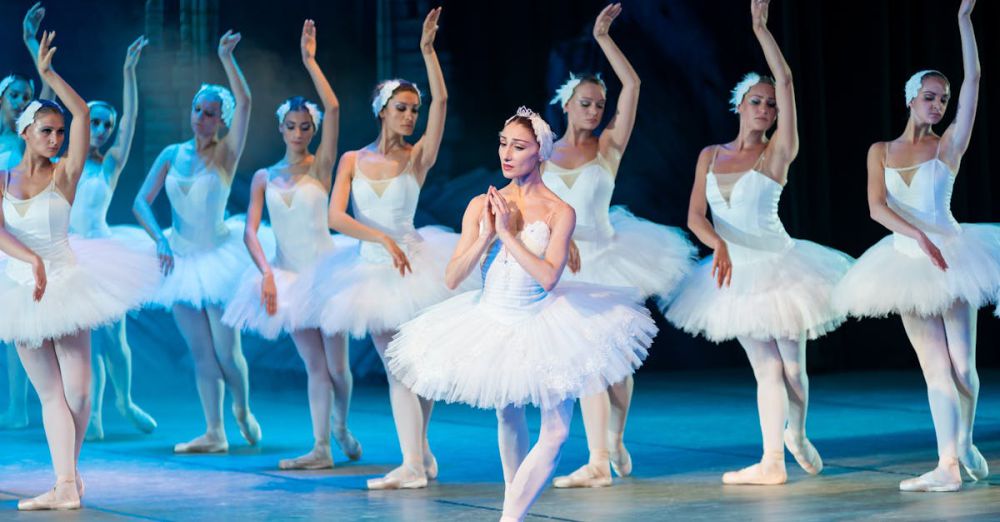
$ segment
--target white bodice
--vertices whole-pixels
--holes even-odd
[[[733,262],[748,261],[783,253],[794,245],[794,241],[787,233],[778,215],[778,205],[784,186],[759,171],[751,169],[745,173],[736,181],[728,200],[723,197],[714,172],[708,172],[706,180],[706,198],[711,209],[714,228],[721,238],[726,241]]]
[[[885,166],[884,177],[887,190],[887,203],[890,208],[908,222],[931,236],[949,236],[960,233],[961,229],[951,212],[950,203],[956,176],[940,158],[935,158],[904,170]],[[921,251],[914,240],[901,234],[894,233],[894,243],[897,248],[919,254]],[[916,170],[908,186],[900,173],[900,171]]]
[[[495,240],[484,257],[481,267],[483,286],[481,301],[504,308],[521,309],[546,297],[547,293],[542,287],[516,260],[501,241]],[[525,226],[518,236],[528,249],[539,257],[543,256],[550,237],[550,230],[544,221],[535,221]]]
[[[89,238],[102,237],[109,237],[111,233],[106,220],[113,193],[100,163],[93,161],[87,161],[77,185],[76,193],[70,216],[70,232]]]
[[[62,267],[75,264],[75,258],[68,241],[69,219],[71,206],[64,196],[57,191],[54,180],[37,195],[23,200],[15,198],[5,189],[3,197],[3,210],[6,229],[23,244],[43,259],[49,280]],[[34,281],[30,264],[8,256],[6,272],[12,279],[24,283]]]
[[[310,266],[323,254],[334,248],[334,243],[328,227],[327,209],[328,199],[327,192],[321,183],[313,177],[304,176],[291,187],[281,188],[269,180],[265,192],[265,198],[271,225],[276,241],[276,255],[274,263],[276,267],[297,272],[301,272]]]
[[[414,219],[420,192],[420,185],[408,166],[400,175],[386,179],[372,179],[364,175],[359,168],[356,160],[351,188],[351,201],[353,216],[358,222],[386,233],[395,240],[400,248],[407,252],[407,244],[419,237],[414,226]],[[370,262],[391,263],[391,258],[382,245],[367,241],[360,241],[361,256]]]
[[[576,242],[596,242],[605,241],[614,236],[614,230],[610,224],[609,213],[612,196],[615,186],[615,178],[608,161],[599,153],[594,159],[574,169],[566,169],[550,161],[544,163],[543,181],[558,197],[573,207],[576,213],[577,223],[573,237]]]
[[[229,231],[224,222],[226,205],[230,192],[230,186],[224,182],[221,174],[215,170],[207,168],[190,176],[179,175],[172,165],[165,179],[164,186],[171,205],[173,231],[170,238],[171,248],[182,253],[215,248],[228,236]]]

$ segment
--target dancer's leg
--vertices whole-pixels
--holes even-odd
[[[175,445],[175,452],[213,452],[226,451],[228,447],[222,417],[224,390],[223,373],[216,356],[209,319],[206,312],[184,304],[176,304],[173,309],[175,321],[193,357],[196,382],[206,424],[206,433],[188,442]]]
[[[502,520],[521,521],[546,485],[559,462],[563,445],[568,436],[573,412],[573,400],[567,400],[550,409],[541,410],[541,428],[538,440],[521,463],[511,483],[506,487]]]

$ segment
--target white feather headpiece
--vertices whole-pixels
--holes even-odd
[[[397,79],[384,81],[372,103],[372,108],[374,116],[377,118],[380,112],[385,106],[396,90],[402,85],[401,81]],[[416,84],[411,84],[416,92],[418,99],[422,97],[420,90],[417,88]]]
[[[754,72],[749,72],[744,77],[733,89],[731,92],[732,95],[730,99],[731,112],[738,113],[738,107],[749,90],[755,85],[760,83],[761,79],[760,75]]]
[[[554,140],[554,135],[548,123],[539,115],[525,106],[520,106],[514,116],[506,119],[505,126],[517,117],[523,117],[530,120],[534,134],[539,145],[539,156],[542,161],[546,160],[551,156]]]
[[[583,78],[577,76],[571,72],[567,81],[555,91],[554,97],[550,100],[549,104],[558,104],[559,106],[564,108],[572,97],[577,87],[582,82]],[[595,77],[602,88],[606,91],[606,85],[598,73]]]
[[[304,104],[310,115],[315,129],[318,130],[323,119],[323,113],[316,104],[306,101]],[[286,100],[276,111],[276,115],[279,122],[279,125],[283,123],[285,117],[291,108],[290,100]]]
[[[62,113],[63,109],[55,101],[50,101],[42,102],[38,100],[34,100],[29,103],[16,120],[16,127],[18,135],[19,135],[29,126],[34,123],[37,111],[46,106],[54,107]]]
[[[911,76],[905,85],[905,101],[907,106],[918,96],[922,85],[923,78],[929,74],[943,74],[935,70],[922,70]]]
[[[111,112],[113,121],[117,122],[118,117],[118,113],[116,108],[108,102],[97,100],[87,102],[88,108],[92,109],[96,106],[104,107]]]
[[[235,110],[236,103],[232,94],[228,88],[219,85],[209,84],[202,84],[200,88],[195,95],[193,103],[204,93],[212,94],[218,97],[221,101],[221,116],[224,123],[228,128],[231,125]]]

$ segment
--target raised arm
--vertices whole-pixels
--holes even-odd
[[[640,80],[635,70],[609,34],[610,25],[622,12],[621,3],[609,5],[602,10],[595,21],[593,33],[595,39],[605,55],[622,85],[622,90],[619,96],[615,114],[601,135],[600,140],[601,152],[607,157],[620,157],[627,145],[634,127],[636,116],[639,96]],[[608,152],[613,149],[618,153],[613,155]]]
[[[772,152],[772,158],[779,160],[785,169],[794,160],[798,151],[797,119],[792,76],[791,71],[777,43],[767,27],[769,0],[751,0],[751,7],[753,30],[760,44],[771,73],[775,80],[775,91],[777,107],[777,126],[770,145]]]
[[[163,150],[156,159],[138,192],[133,202],[133,212],[138,222],[147,232],[156,244],[162,271],[166,274],[172,270],[173,264],[173,256],[167,239],[157,221],[153,210],[152,205],[162,188],[172,160],[176,153],[176,145],[171,145]]]
[[[128,48],[123,69],[123,85],[122,112],[118,126],[118,130],[115,142],[106,155],[104,161],[104,171],[112,173],[109,183],[113,190],[116,185],[119,176],[128,159],[135,132],[138,112],[138,100],[136,74],[135,70],[143,48],[148,44],[148,39],[141,35]]]
[[[445,278],[445,284],[450,289],[455,289],[469,276],[496,237],[494,225],[494,217],[490,211],[489,196],[485,194],[477,197],[470,201],[463,217],[461,234],[452,257],[446,269]]]
[[[313,173],[329,190],[333,167],[337,157],[337,145],[339,134],[339,102],[330,84],[315,59],[317,45],[315,24],[313,20],[305,20],[303,27],[300,44],[303,63],[309,73],[323,106],[324,114],[320,144],[316,151]]]
[[[218,49],[218,55],[226,73],[230,88],[235,100],[235,107],[234,114],[225,139],[226,149],[229,155],[225,159],[225,166],[227,171],[234,174],[245,145],[248,131],[251,108],[251,95],[248,83],[237,63],[234,54],[235,47],[241,39],[241,34],[229,30],[220,39]]]
[[[728,246],[715,229],[711,221],[707,218],[708,206],[706,196],[707,175],[715,152],[715,146],[708,146],[701,151],[696,168],[696,176],[690,197],[687,222],[688,227],[702,243],[713,250],[713,258],[712,275],[715,279],[717,286],[729,285],[732,273],[732,264],[728,252]]]
[[[57,166],[56,173],[62,173],[61,179],[57,179],[57,183],[64,182],[66,186],[59,186],[67,194],[74,194],[76,185],[85,163],[90,143],[90,126],[89,109],[85,101],[64,81],[62,77],[53,70],[51,65],[53,56],[58,48],[50,46],[56,33],[44,32],[39,45],[39,53],[36,63],[39,75],[50,85],[55,93],[62,101],[73,117],[70,126],[69,141],[67,155]]]
[[[885,183],[885,169],[886,143],[874,143],[870,148],[867,159],[868,179],[867,195],[871,218],[891,231],[901,234],[916,240],[921,249],[928,255],[934,265],[943,270],[947,270],[947,264],[938,248],[933,244],[922,230],[907,221],[888,206],[887,199],[887,189]]]
[[[575,211],[566,203],[556,214],[551,225],[551,236],[543,258],[540,258],[530,251],[511,229],[511,208],[504,196],[495,187],[489,187],[490,206],[495,218],[495,227],[497,235],[508,251],[523,268],[530,275],[547,291],[552,290],[557,284],[568,261],[571,237],[575,226]]]
[[[412,152],[417,155],[412,159],[418,181],[422,184],[430,168],[435,164],[443,136],[448,96],[443,74],[439,61],[433,46],[438,28],[438,22],[442,7],[437,7],[429,12],[424,22],[420,46],[426,68],[432,98],[428,113],[428,121],[425,133],[417,143]]]
[[[28,10],[23,21],[23,40],[32,58],[32,62],[37,62],[39,51],[39,43],[37,39],[37,35],[41,22],[44,18],[45,14],[45,9],[41,4],[41,2],[37,2]],[[51,100],[54,99],[52,88],[42,79],[41,90],[37,97],[41,99]]]
[[[981,72],[978,49],[971,18],[971,14],[976,2],[972,0],[963,0],[958,13],[958,20],[961,38],[963,61],[963,78],[959,96],[955,119],[943,137],[944,152],[947,164],[957,167],[969,144],[977,110],[980,78]]]

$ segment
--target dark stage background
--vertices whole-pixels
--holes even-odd
[[[380,76],[406,76],[428,91],[417,49],[420,19],[437,2],[393,0],[373,1],[102,0],[48,2],[43,28],[58,30],[55,66],[87,99],[105,99],[121,106],[121,63],[128,43],[144,32],[152,38],[138,69],[141,96],[138,137],[108,218],[113,223],[132,223],[131,201],[156,153],[167,144],[189,138],[186,111],[200,81],[225,81],[214,51],[219,34],[231,27],[244,34],[236,54],[252,88],[254,105],[250,136],[229,206],[231,213],[244,212],[252,171],[280,160],[283,150],[273,114],[280,101],[296,93],[316,98],[298,55],[298,37],[304,17],[317,20],[320,61],[342,103],[340,152],[361,147],[373,140],[378,129],[370,113],[369,94]],[[802,146],[780,208],[789,233],[858,255],[888,232],[869,219],[865,196],[867,146],[901,134],[906,120],[902,84],[916,69],[937,68],[949,75],[956,96],[962,77],[956,1],[911,0],[773,1],[769,23],[794,72]],[[502,2],[445,0],[437,46],[448,82],[449,97],[446,142],[424,189],[418,222],[457,226],[467,199],[501,180],[497,166],[495,132],[519,104],[542,109],[569,72],[602,72],[609,85],[610,108],[620,87],[589,32],[604,2],[589,0]],[[738,121],[728,110],[729,89],[747,70],[767,71],[751,29],[748,0],[624,1],[624,10],[611,32],[643,80],[636,128],[622,164],[614,201],[653,221],[683,227],[696,158],[702,147],[734,138]],[[991,157],[1000,133],[998,93],[1000,3],[981,0],[974,14],[983,72],[977,124],[953,196],[954,213],[961,222],[998,222],[1000,183],[993,178],[1000,161]],[[898,318],[849,323],[810,346],[810,367],[813,372],[917,367]],[[679,333],[660,319],[661,330],[646,371],[744,365],[745,356],[734,342],[719,346]],[[164,356],[177,363],[188,359],[168,315],[146,311],[130,325],[137,358],[157,365]],[[0,71],[33,72],[20,37],[20,21],[32,1],[0,1]],[[287,338],[278,350],[247,337],[248,354],[254,367],[299,371],[300,365]],[[979,361],[984,367],[999,365],[1000,322],[982,309],[979,324]],[[207,6],[201,26],[184,26],[188,5]],[[359,367],[374,368],[374,355],[357,342],[354,356]],[[565,128],[560,114],[553,105],[546,114],[556,130]],[[164,226],[170,216],[163,196],[157,206]]]

